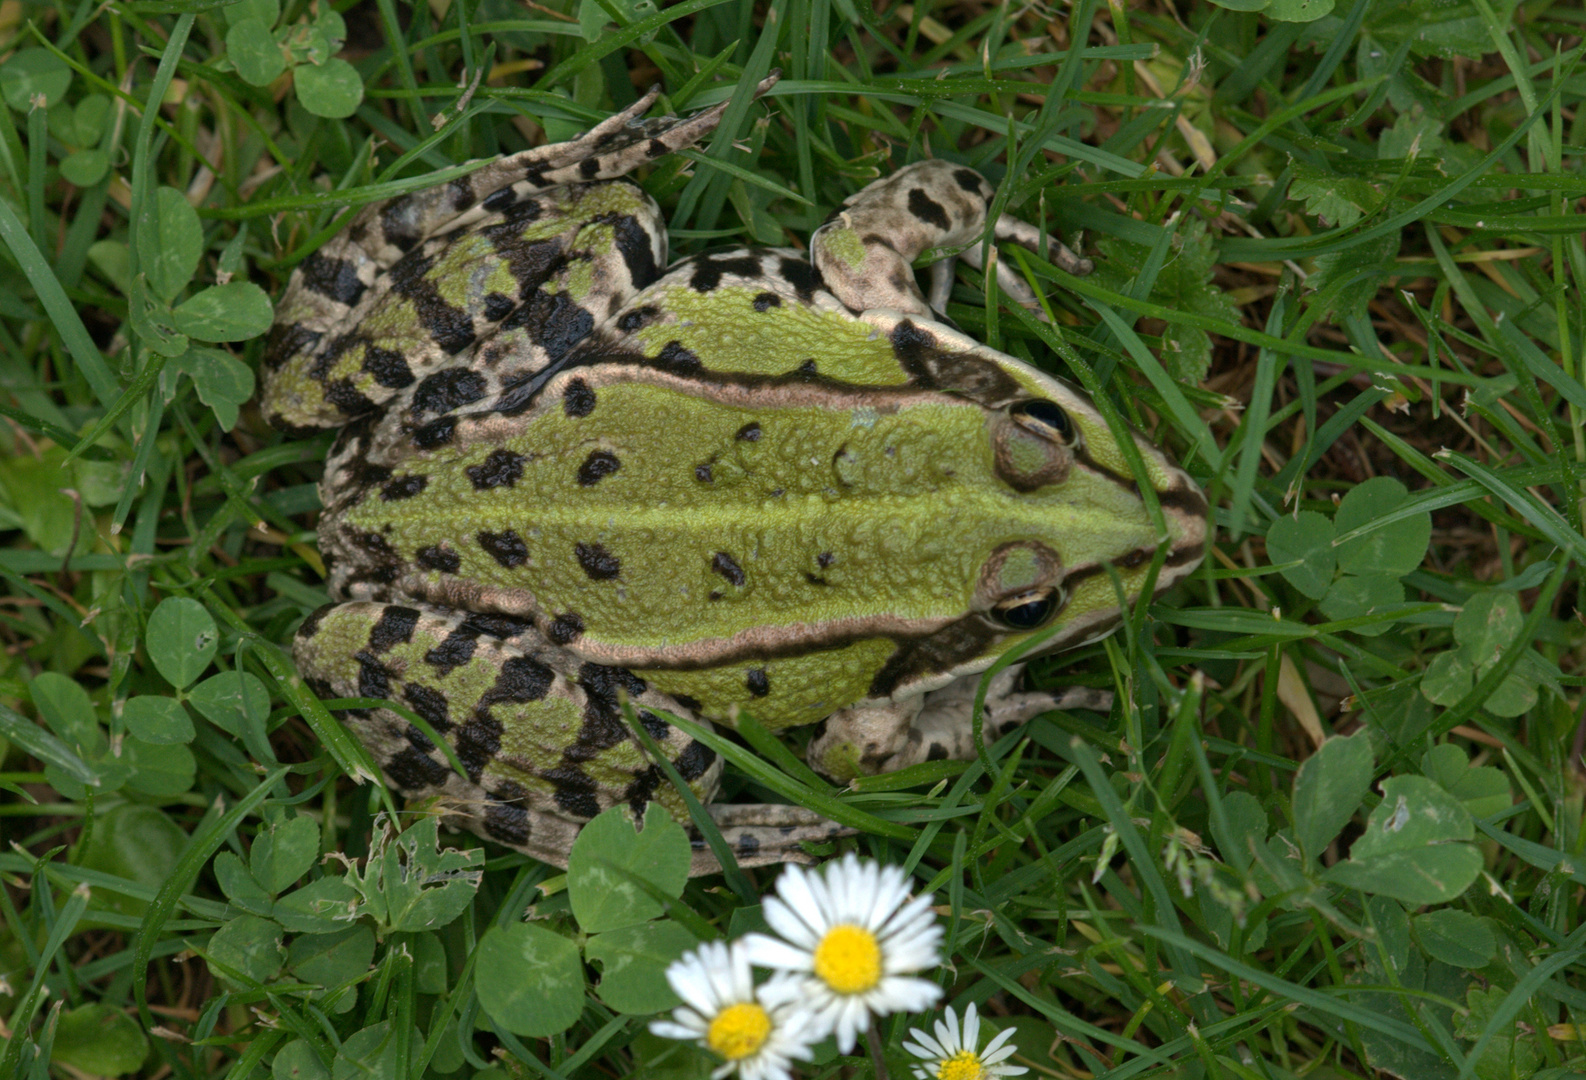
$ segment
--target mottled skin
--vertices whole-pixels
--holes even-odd
[[[467,776],[458,776],[424,733],[388,709],[351,711],[346,719],[405,793],[447,795],[481,834],[562,865],[579,824],[609,806],[682,805],[620,718],[624,695],[688,784],[708,803],[721,763],[657,713],[730,723],[745,709],[772,730],[820,722],[811,762],[841,778],[975,752],[969,725],[977,673],[1038,632],[1056,649],[1104,635],[1143,585],[1158,545],[1169,547],[1155,590],[1170,588],[1201,561],[1207,504],[1192,480],[1142,437],[1131,436],[1164,512],[1166,534],[1152,525],[1122,451],[1090,402],[1065,384],[962,335],[939,319],[914,282],[908,262],[927,248],[977,245],[992,189],[964,167],[922,161],[864,190],[812,240],[813,264],[791,249],[738,249],[686,259],[663,273],[666,243],[653,202],[616,176],[708,133],[722,110],[627,127],[648,99],[579,140],[500,160],[462,195],[449,186],[371,209],[295,276],[279,309],[263,400],[268,416],[288,429],[346,425],[325,469],[320,538],[336,603],[314,614],[297,634],[296,660],[317,693],[393,700],[418,714],[456,749]],[[742,862],[798,859],[798,843],[836,829],[795,807],[712,807]],[[1056,704],[1053,694],[1020,692],[1016,667],[993,681],[986,725],[999,733]],[[1044,239],[1027,225],[1003,217],[994,234],[1035,247]],[[1023,283],[1005,288],[1021,303],[1036,303]],[[1054,245],[1061,265],[1089,267]]]

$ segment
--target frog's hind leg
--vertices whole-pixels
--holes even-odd
[[[798,806],[771,804],[711,804],[706,808],[740,867],[751,867],[788,862],[812,864],[817,860],[802,850],[801,844],[820,842],[854,834],[857,830],[839,825],[813,811]],[[690,830],[693,835],[693,858],[690,877],[720,872],[721,867],[707,843],[697,835],[697,830]]]
[[[901,702],[851,707],[829,717],[821,734],[811,742],[807,755],[812,765],[836,779],[890,772],[925,761],[974,759],[977,755],[973,730],[974,703],[981,677],[971,674],[937,691]],[[1024,665],[1013,665],[994,676],[985,698],[982,731],[988,742],[1010,732],[1041,713],[1055,709],[1083,708],[1104,711],[1111,707],[1111,693],[1080,687],[1053,692],[1016,690]]]
[[[371,752],[391,786],[413,799],[436,798],[450,818],[486,838],[564,868],[573,841],[583,823],[611,807],[624,807],[632,821],[641,822],[649,802],[658,802],[687,827],[686,804],[629,728],[623,716],[623,699],[699,801],[711,807],[723,766],[717,754],[656,714],[661,710],[690,715],[680,704],[628,670],[586,662],[548,641],[528,619],[463,612],[420,603],[396,604],[361,601],[323,607],[305,619],[294,641],[294,657],[306,683],[322,698],[368,698],[392,702],[425,722],[422,726],[391,708],[341,709],[337,714]],[[838,826],[798,807],[765,805],[715,808],[710,811],[746,866],[801,858],[799,842],[842,834]],[[694,857],[695,874],[719,869],[708,852]],[[447,743],[462,769],[456,767],[434,739]]]
[[[811,255],[828,288],[854,312],[883,308],[934,319],[944,313],[952,282],[953,256],[933,264],[929,299],[922,294],[913,276],[912,261],[932,248],[961,248],[960,257],[978,269],[981,265],[980,245],[995,192],[978,172],[938,159],[914,163],[856,193],[811,239]],[[1093,265],[1029,224],[1005,214],[995,221],[994,236],[1039,252],[1044,242],[1053,261],[1068,272],[1083,276]],[[1040,315],[1039,296],[1002,261],[997,262],[998,284],[1017,302]]]
[[[532,355],[528,364],[506,341],[475,365],[471,353],[487,351],[482,341],[515,330],[560,355],[632,294],[652,282],[666,261],[664,226],[653,200],[629,183],[611,182],[639,165],[693,144],[719,125],[726,103],[685,118],[636,119],[656,98],[653,92],[578,138],[498,159],[469,175],[364,208],[351,223],[296,268],[278,305],[263,359],[262,410],[273,425],[298,433],[336,426],[373,411],[406,389],[421,404],[475,400],[497,388],[464,372],[470,366],[488,366],[491,356],[509,358],[498,374],[513,378],[547,358]],[[776,82],[775,74],[756,87],[757,96]],[[416,386],[439,372],[440,384]]]

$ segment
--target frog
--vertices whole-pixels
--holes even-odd
[[[1141,433],[1109,421],[1078,388],[964,333],[946,315],[955,252],[975,266],[991,242],[1019,243],[1075,274],[1091,265],[1031,224],[991,212],[996,191],[977,170],[939,158],[920,159],[861,189],[810,237],[807,247],[731,247],[671,261],[661,210],[628,174],[697,143],[719,126],[729,101],[684,117],[647,117],[656,89],[578,137],[498,158],[468,173],[359,210],[342,231],[296,267],[279,302],[263,360],[262,413],[289,434],[340,429],[324,466],[318,534],[331,602],[305,617],[292,644],[299,674],[318,696],[389,703],[338,711],[400,793],[435,805],[482,837],[563,868],[583,824],[615,807],[640,828],[652,803],[689,823],[688,789],[741,867],[811,859],[811,843],[852,831],[797,805],[718,802],[724,763],[708,733],[752,721],[773,735],[808,726],[810,765],[837,781],[978,754],[975,696],[983,673],[1017,647],[1061,651],[1107,635],[1134,605],[1185,580],[1204,558],[1209,504],[1192,476]],[[1022,658],[990,679],[979,732],[998,737],[1074,697],[1022,686]],[[1042,296],[998,259],[1001,295],[1044,320]],[[696,827],[692,874],[721,868]],[[912,265],[924,253],[939,256],[922,291]]]

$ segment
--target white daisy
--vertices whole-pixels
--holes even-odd
[[[979,1018],[972,1002],[966,1009],[961,1026],[953,1008],[949,1005],[945,1011],[945,1022],[939,1019],[934,1026],[936,1035],[934,1039],[919,1028],[910,1028],[910,1034],[917,1042],[903,1042],[904,1049],[928,1064],[912,1066],[916,1080],[993,1080],[997,1077],[1018,1075],[1029,1071],[1025,1066],[999,1064],[1015,1053],[1017,1048],[1009,1041],[1014,1033],[1011,1027],[1002,1031],[982,1050],[977,1049],[979,1040]]]
[[[683,1001],[668,1020],[651,1021],[650,1030],[661,1037],[695,1041],[726,1061],[710,1074],[718,1080],[736,1069],[743,1080],[791,1080],[791,1059],[810,1059],[810,1044],[818,1039],[810,1012],[797,1006],[795,980],[788,976],[774,977],[756,992],[746,952],[739,943],[707,942],[667,966],[666,977],[673,990]]]
[[[908,974],[938,967],[942,932],[932,913],[930,895],[910,899],[906,876],[900,869],[850,855],[815,872],[790,865],[777,882],[776,894],[763,900],[765,920],[784,940],[756,933],[743,940],[752,963],[800,975],[802,1004],[815,1014],[819,1036],[834,1032],[840,1051],[851,1052],[858,1034],[868,1029],[870,1015],[930,1009],[942,993],[934,983]]]

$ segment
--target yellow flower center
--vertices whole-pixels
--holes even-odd
[[[751,1056],[760,1050],[771,1033],[771,1021],[765,1010],[759,1004],[739,1002],[728,1006],[720,1011],[711,1022],[706,1034],[706,1044],[713,1051],[728,1061],[738,1061]]]
[[[962,1049],[941,1062],[936,1074],[938,1080],[980,1080],[985,1075],[980,1061],[976,1053],[967,1049]]]
[[[863,928],[852,925],[839,925],[828,931],[813,952],[813,969],[816,975],[834,991],[844,995],[864,993],[877,986],[881,978],[881,951],[875,936]]]

